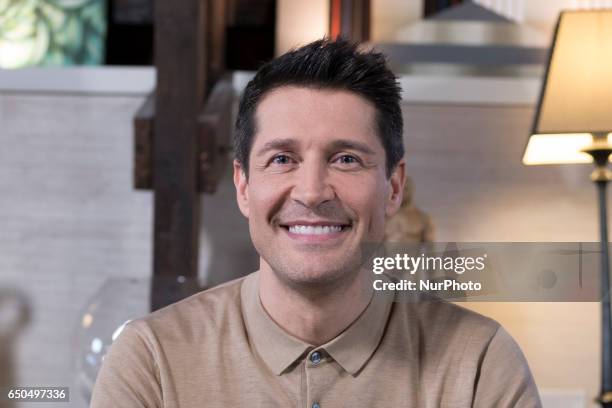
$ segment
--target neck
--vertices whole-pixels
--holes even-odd
[[[287,333],[313,346],[318,346],[326,343],[337,336],[355,321],[368,305],[371,297],[371,287],[367,282],[367,276],[363,270],[352,281],[343,286],[339,285],[335,287],[315,289],[288,285],[279,278],[270,267],[262,264],[259,281],[260,300],[264,308],[271,318]]]

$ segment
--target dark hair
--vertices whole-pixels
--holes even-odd
[[[342,39],[335,40],[321,39],[289,52],[263,65],[246,87],[239,106],[234,139],[235,158],[241,165],[248,177],[249,156],[256,130],[255,113],[258,104],[266,93],[283,86],[300,86],[351,91],[365,98],[375,106],[378,133],[386,153],[386,169],[388,178],[404,154],[403,139],[403,122],[400,105],[401,89],[392,71],[387,67],[384,55],[375,51],[362,52],[358,50],[358,45]]]

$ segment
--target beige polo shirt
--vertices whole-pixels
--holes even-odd
[[[270,319],[259,300],[258,272],[246,277],[200,293],[127,325],[106,356],[94,389],[91,408],[124,407],[210,408],[231,407],[367,408],[378,407],[449,407],[541,407],[539,396],[525,359],[516,343],[497,322],[460,307],[443,301],[412,303],[393,302],[389,295],[375,295],[366,309],[352,325],[334,339],[316,348],[288,335]]]

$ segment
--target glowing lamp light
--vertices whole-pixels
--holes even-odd
[[[523,155],[524,165],[554,164],[595,163],[595,168],[591,176],[598,189],[601,265],[600,285],[601,289],[601,390],[597,400],[603,408],[612,408],[612,311],[610,307],[610,273],[607,204],[607,186],[612,177],[608,165],[612,150],[611,136],[612,128],[612,10],[599,10],[562,12],[559,18],[530,137]]]

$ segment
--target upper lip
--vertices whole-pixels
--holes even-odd
[[[287,227],[300,225],[307,226],[345,226],[351,223],[342,221],[318,220],[295,220],[293,221],[280,222],[279,225]]]

